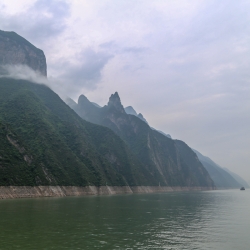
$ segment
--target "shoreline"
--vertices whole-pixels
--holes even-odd
[[[99,186],[101,187],[91,186],[80,187],[78,186],[33,186],[35,187],[27,186],[0,186],[0,199],[6,199],[27,198],[50,197],[56,197],[79,196],[104,195],[128,194],[147,193],[160,193],[180,191],[199,191],[216,190],[212,187],[184,187],[176,186],[172,187],[166,186]]]

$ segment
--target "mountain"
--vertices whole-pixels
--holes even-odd
[[[141,119],[143,121],[148,124],[148,123],[141,113],[139,113],[137,117]]]
[[[244,186],[245,188],[249,188],[249,184],[241,177],[235,173],[231,171],[226,168],[223,168],[223,170],[224,170],[230,174],[240,185],[240,186]]]
[[[128,146],[133,154],[141,164],[143,173],[149,173],[154,185],[173,186],[201,186],[214,188],[214,184],[205,168],[203,166],[198,159],[196,155],[183,141],[173,140],[150,128],[148,124],[143,121],[138,117],[134,115],[127,114],[121,103],[118,93],[117,92],[112,94],[107,105],[101,108],[98,108],[94,105],[83,95],[79,97],[77,106],[71,106],[79,116],[87,121],[107,127],[113,130]]]
[[[125,108],[124,109],[127,114],[135,115],[133,116],[138,116],[137,112],[136,112],[132,106],[129,106]]]
[[[129,114],[133,115],[139,118],[143,121],[148,124],[148,123],[141,113],[137,114],[133,107],[131,106],[129,106],[125,108],[124,109],[127,114]]]
[[[124,186],[153,185],[156,181],[143,167],[139,161],[131,154],[129,149],[123,141],[112,131],[105,127],[93,124],[83,120],[50,89],[44,85],[37,84],[23,80],[18,80],[7,78],[0,78],[0,169],[0,186],[35,186],[39,185],[46,186],[90,186]]]
[[[125,108],[124,109],[127,114],[129,114],[133,115],[139,118],[148,124],[148,123],[141,113],[137,114],[137,113],[132,106],[129,106]],[[164,135],[168,137],[168,138],[172,138],[171,137],[170,135],[163,132],[159,130],[155,129],[152,127],[150,128],[153,130],[155,130]],[[71,106],[72,106],[72,104],[68,104]]]
[[[101,106],[94,102],[92,102],[92,104],[99,108],[101,108]]]
[[[242,182],[238,182],[238,181],[232,174],[227,171],[226,171],[214,162],[209,158],[203,155],[199,152],[198,151],[193,149],[193,150],[196,154],[201,162],[208,172],[213,180],[217,188],[238,188],[244,185],[242,185]],[[245,185],[247,187],[249,185]]]
[[[159,130],[157,130],[152,127],[150,128],[157,131],[158,131],[158,132],[167,137],[171,139],[172,139],[171,135],[169,134],[167,134]]]
[[[219,166],[209,158],[205,156],[202,155],[202,154],[195,150],[192,150],[197,154],[198,158],[203,165],[205,167],[216,186],[216,187],[221,188],[239,188],[240,186],[249,187],[248,183],[239,176],[232,172],[226,169],[224,169]],[[135,116],[143,120],[137,113],[132,106],[129,106],[124,109],[127,114],[130,114]],[[171,136],[159,130],[157,130],[151,127],[151,129],[156,131],[169,138],[171,138]]]
[[[43,51],[37,48],[25,39],[19,35],[14,32],[9,32],[0,30],[0,65],[25,65],[30,67],[30,68],[44,76],[47,76],[47,70],[46,59]]]

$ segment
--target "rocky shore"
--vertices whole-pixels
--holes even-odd
[[[33,187],[27,186],[0,186],[0,199],[28,198],[45,197],[57,197],[76,196],[99,195],[109,195],[122,194],[145,193],[158,193],[178,191],[200,191],[211,190],[214,188],[204,187],[182,187],[174,186],[176,187],[158,186],[132,186],[134,187],[126,186],[102,186],[98,187],[94,186],[79,187],[73,186],[37,186]]]

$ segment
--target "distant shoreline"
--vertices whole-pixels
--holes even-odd
[[[176,186],[172,187],[166,186],[99,186],[101,187],[91,186],[80,187],[78,186],[33,186],[35,187],[27,186],[0,186],[0,199],[7,199],[26,198],[49,197],[55,197],[78,196],[103,195],[129,194],[142,193],[161,193],[179,191],[199,191],[214,190],[217,188],[211,187],[184,187]]]

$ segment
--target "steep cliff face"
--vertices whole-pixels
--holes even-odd
[[[26,65],[35,71],[39,72],[42,76],[47,76],[47,70],[46,59],[43,51],[37,48],[25,39],[14,32],[0,31],[0,65]]]
[[[130,115],[126,113],[120,101],[118,93],[114,93],[110,98],[107,106],[101,108],[97,108],[83,96],[80,97],[77,106],[72,107],[83,119],[101,125],[105,126],[111,129],[125,141],[131,151],[141,164],[143,167],[140,171],[146,174],[147,172],[153,182],[153,185],[169,186],[186,186],[190,187],[199,186],[214,188],[214,184],[205,168],[203,166],[193,151],[183,142],[171,139],[154,130],[145,122],[135,115]]]

